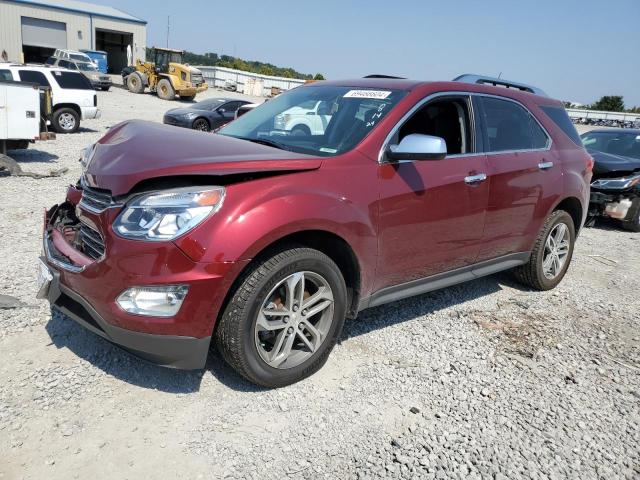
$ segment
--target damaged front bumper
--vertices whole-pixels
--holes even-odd
[[[606,217],[624,221],[631,221],[638,216],[638,210],[640,207],[640,192],[636,189],[632,189],[624,192],[614,191],[592,190],[590,195],[589,216],[593,218],[600,217]]]
[[[222,300],[223,287],[230,264],[203,264],[190,260],[172,241],[161,244],[122,240],[109,234],[110,221],[96,215],[88,217],[81,211],[76,217],[76,203],[68,200],[79,192],[72,188],[68,194],[67,201],[45,213],[43,240],[43,254],[39,271],[39,295],[48,300],[53,308],[63,313],[87,329],[141,358],[163,366],[182,369],[199,369],[205,366],[218,307]],[[127,312],[118,305],[117,298],[126,289],[139,286],[165,284],[189,285],[189,291],[180,309],[174,317],[160,317],[143,316]],[[91,250],[92,243],[83,244],[81,228],[86,227],[88,222],[104,241],[102,253]]]

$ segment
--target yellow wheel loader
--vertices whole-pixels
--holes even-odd
[[[127,67],[123,73],[123,79],[129,91],[142,94],[147,87],[162,99],[167,100],[174,100],[176,93],[182,100],[193,100],[197,93],[205,91],[208,87],[200,70],[183,63],[184,52],[180,50],[165,49],[154,47],[155,57],[154,62],[144,62],[137,60],[135,67]]]

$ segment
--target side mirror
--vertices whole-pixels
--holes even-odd
[[[394,161],[403,160],[441,160],[445,158],[447,154],[447,149],[445,140],[439,137],[421,134],[409,134],[402,139],[398,145],[390,145],[386,152],[386,157],[390,160]]]

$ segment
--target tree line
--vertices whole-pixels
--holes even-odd
[[[625,108],[624,100],[623,96],[613,95],[603,96],[598,100],[592,104],[581,107],[585,109],[602,111],[619,112],[640,113],[640,106],[637,106],[629,108]],[[571,102],[565,102],[565,107],[570,108],[572,104]]]
[[[220,55],[212,52],[201,54],[185,51],[184,56],[184,62],[192,65],[213,66],[223,67],[265,75],[310,80],[324,80],[325,78],[320,72],[314,75],[301,73],[290,67],[279,67],[269,63],[251,60],[246,60],[239,58],[226,55]],[[155,55],[152,48],[146,48],[146,56],[149,61],[153,61]]]

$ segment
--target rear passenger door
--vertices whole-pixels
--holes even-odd
[[[485,221],[484,236],[478,259],[482,261],[518,252],[526,252],[530,250],[548,212],[556,202],[562,191],[562,169],[557,156],[551,148],[551,138],[527,108],[517,101],[501,97],[474,95],[474,105],[480,116],[488,162],[489,198]]]

